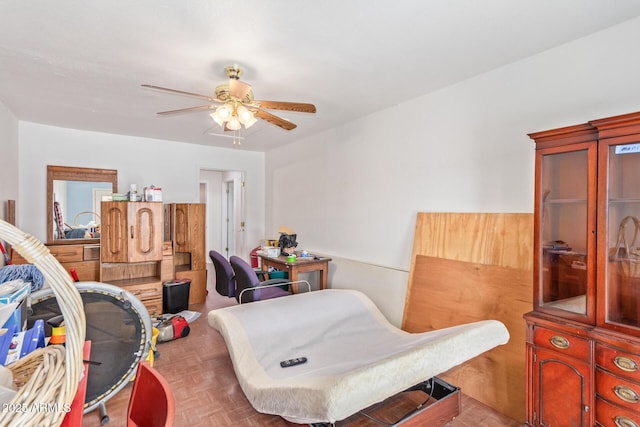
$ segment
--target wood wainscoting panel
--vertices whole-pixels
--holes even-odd
[[[505,324],[511,335],[509,343],[484,354],[449,371],[441,377],[475,399],[514,419],[525,421],[525,323],[522,315],[532,309],[533,214],[467,213],[418,213],[402,328],[410,332],[421,332],[486,319],[497,319]]]

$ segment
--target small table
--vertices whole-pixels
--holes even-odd
[[[277,257],[269,257],[265,255],[260,255],[262,268],[266,270],[269,267],[288,272],[289,280],[293,282],[298,281],[298,274],[305,272],[319,271],[320,277],[320,289],[327,289],[328,281],[328,264],[331,258],[321,257],[297,257],[296,262],[288,262],[287,257],[282,255]],[[298,292],[298,283],[292,284],[294,294]]]

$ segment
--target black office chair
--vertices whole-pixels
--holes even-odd
[[[236,297],[236,283],[234,270],[228,260],[221,254],[214,250],[209,251],[210,260],[212,260],[215,270],[215,274],[216,280],[215,284],[217,292],[221,295],[229,297]]]
[[[244,303],[290,295],[291,293],[273,285],[290,283],[287,279],[273,279],[264,281],[260,281],[256,272],[246,261],[239,257],[235,256],[231,256],[229,260],[235,274],[236,288],[236,300],[240,303]]]

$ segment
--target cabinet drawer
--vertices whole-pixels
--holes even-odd
[[[146,304],[146,301],[156,299],[160,299],[160,303],[162,300],[162,282],[149,282],[149,283],[133,285],[122,287],[127,291],[134,295],[142,302]]]
[[[153,299],[149,300],[144,300],[143,304],[149,313],[150,317],[155,318],[153,317],[158,317],[162,315],[162,311],[163,305],[162,299]]]
[[[596,402],[596,419],[597,425],[600,425],[604,427],[640,427],[640,416],[635,412],[618,407],[607,402],[597,397]]]
[[[55,245],[51,246],[47,246],[51,254],[60,262],[74,262],[83,261],[84,257],[83,253],[84,249],[84,245]],[[12,249],[11,254],[11,259],[13,264],[24,264],[28,263],[26,259],[19,254],[16,250]]]
[[[85,262],[64,263],[60,263],[65,270],[70,271],[73,267],[78,275],[80,281],[99,281],[99,261],[83,261]]]
[[[589,340],[559,331],[537,326],[534,332],[534,345],[561,352],[569,356],[582,360],[589,361],[590,353],[590,345]]]
[[[52,255],[60,262],[74,262],[83,261],[84,255],[84,246],[80,245],[58,245],[54,246],[50,246],[48,247]]]
[[[83,259],[86,261],[99,261],[100,259],[100,245],[98,244],[96,245],[85,245],[83,251]]]
[[[596,368],[596,393],[600,396],[618,405],[640,413],[640,385],[608,373]]]
[[[617,375],[636,381],[640,381],[640,356],[636,354],[626,352],[597,343],[596,346],[596,364],[609,371]]]

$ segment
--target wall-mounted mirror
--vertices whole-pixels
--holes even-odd
[[[59,244],[70,243],[85,243],[91,241],[99,241],[100,225],[100,203],[103,196],[117,193],[117,170],[58,166],[48,165],[47,170],[47,242]]]

